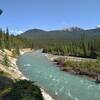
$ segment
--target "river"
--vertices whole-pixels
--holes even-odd
[[[26,53],[20,57],[19,56],[18,63],[19,68],[26,77],[33,81],[36,81],[35,85],[36,84],[43,88],[49,93],[57,100],[100,100],[100,85],[95,83],[93,80],[89,79],[85,78],[87,77],[82,77],[71,75],[62,71],[60,71],[58,67],[52,62],[48,60],[45,56],[46,55],[40,52],[42,51],[35,51],[37,52],[27,53]]]

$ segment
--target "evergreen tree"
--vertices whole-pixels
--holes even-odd
[[[7,54],[5,54],[3,58],[3,60],[2,64],[8,67],[10,66],[8,56],[7,58]]]
[[[20,55],[20,52],[18,47],[16,47],[16,48],[12,50],[12,53],[13,57],[16,57]]]
[[[10,44],[10,40],[9,31],[7,27],[6,31],[5,42],[5,44],[7,49],[11,50]]]
[[[31,51],[34,47],[33,41],[31,45]]]
[[[4,39],[5,35],[3,31],[2,30],[1,28],[0,33],[1,33],[0,40],[0,47],[3,52],[5,47]]]

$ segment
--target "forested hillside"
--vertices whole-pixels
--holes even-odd
[[[31,42],[31,47],[34,48],[44,48],[44,52],[49,52],[54,54],[67,55],[76,56],[85,57],[96,58],[100,56],[100,28],[85,30],[82,29],[77,27],[73,27],[69,29],[60,30],[50,31],[45,31],[38,29],[29,30],[21,34],[19,37],[23,37],[29,39]]]
[[[11,36],[7,27],[6,31],[2,31],[4,30],[0,29],[0,47],[3,51],[3,49],[8,49],[9,50],[14,49],[25,48],[30,47],[30,42],[26,39],[15,36],[12,34]]]

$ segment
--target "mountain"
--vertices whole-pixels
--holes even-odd
[[[52,40],[59,39],[57,40],[61,39],[65,39],[63,40],[70,39],[76,39],[80,38],[83,34],[88,37],[91,38],[97,37],[100,36],[100,28],[98,28],[86,30],[76,27],[70,27],[72,28],[67,28],[60,30],[47,31],[38,29],[32,29],[25,32],[19,35],[21,37],[34,40],[42,40],[40,39],[45,40]]]
[[[80,31],[84,29],[77,27],[68,27],[70,28],[65,28],[61,30],[64,31],[70,31],[68,32],[76,31]]]

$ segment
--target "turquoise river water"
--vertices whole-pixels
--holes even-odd
[[[18,61],[19,68],[26,77],[33,81],[36,81],[36,84],[43,88],[49,93],[57,100],[100,100],[100,85],[95,83],[93,80],[82,77],[71,75],[62,71],[60,71],[58,67],[52,62],[48,60],[45,56],[46,55],[40,52],[41,51],[37,51],[32,53],[27,53],[21,56]]]

